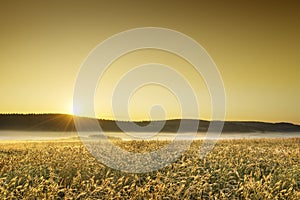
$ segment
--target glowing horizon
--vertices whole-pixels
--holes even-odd
[[[277,1],[268,2],[254,1],[203,2],[193,1],[187,3],[179,1],[165,2],[158,1],[144,2],[137,1],[125,2],[121,1],[111,2],[102,1],[78,2],[71,4],[67,1],[35,1],[17,2],[9,1],[1,4],[0,11],[0,21],[2,28],[0,35],[0,67],[0,113],[58,113],[73,114],[72,102],[74,86],[80,66],[91,50],[98,44],[112,35],[131,28],[151,26],[164,27],[179,31],[193,38],[205,48],[217,65],[223,78],[227,99],[227,113],[226,120],[233,121],[247,121],[288,122],[300,124],[300,95],[299,91],[300,87],[300,45],[299,2]],[[166,52],[150,50],[145,50],[130,53],[116,60],[100,82],[104,87],[101,91],[97,89],[95,95],[95,113],[98,118],[113,119],[110,101],[113,87],[125,72],[138,65],[151,62],[163,63],[173,67],[187,77],[196,93],[199,100],[201,114],[198,119],[210,120],[211,108],[209,96],[205,84],[200,76],[196,75],[191,66],[183,59]],[[149,111],[152,104],[161,103],[166,105],[166,118],[180,118],[180,111],[176,98],[163,89],[155,87],[146,87],[137,92],[129,104],[129,112],[132,119],[137,120],[149,119]],[[116,119],[123,119],[125,115],[119,112]],[[153,115],[158,118],[162,116]]]

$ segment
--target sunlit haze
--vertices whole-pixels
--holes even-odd
[[[72,113],[72,106],[74,85],[82,63],[92,49],[101,42],[114,34],[137,27],[163,27],[179,31],[191,37],[204,47],[217,65],[224,82],[227,109],[226,120],[248,120],[278,122],[286,121],[300,124],[300,55],[300,3],[296,1],[153,1],[33,1],[12,1],[1,1],[0,12],[0,92],[0,113]],[[158,50],[140,50],[125,55],[116,60],[102,78],[95,93],[95,112],[98,118],[113,119],[111,103],[113,89],[120,79],[128,70],[145,63],[162,63],[172,67],[189,80],[199,102],[201,119],[210,119],[211,115],[210,97],[203,79],[187,61],[171,53]],[[180,107],[175,96],[164,88],[153,85],[146,86],[135,92],[129,102],[129,114],[131,119],[138,120],[149,119],[151,107],[158,104],[165,106],[165,115],[153,112],[153,119],[187,117],[181,116]],[[117,113],[115,117],[119,119],[127,119],[126,113]],[[141,74],[141,76],[153,76],[156,74]]]

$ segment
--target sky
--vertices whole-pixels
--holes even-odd
[[[246,1],[189,1],[166,0],[162,1],[115,1],[73,1],[63,0],[27,1],[1,0],[0,17],[0,113],[72,113],[72,107],[74,87],[80,67],[93,48],[110,36],[129,29],[141,27],[162,27],[182,32],[195,40],[204,47],[216,64],[222,77],[226,94],[226,120],[249,120],[275,122],[290,122],[300,124],[300,55],[300,5],[299,1],[258,0]],[[141,64],[156,62],[168,65],[179,71],[194,89],[200,108],[199,118],[211,119],[211,106],[209,94],[202,77],[195,72],[190,64],[183,59],[168,52],[157,50],[140,50],[123,56],[115,61],[101,79],[95,93],[95,114],[101,118],[113,118],[111,102],[113,89],[127,71]],[[180,118],[180,99],[165,88],[155,85],[148,85],[135,92],[131,99],[127,100],[129,105],[128,112],[131,119],[138,120],[152,118]],[[153,110],[152,116],[149,111],[153,105],[164,105],[165,113]],[[126,113],[116,111],[115,118],[127,120]],[[155,72],[139,76],[155,76]]]

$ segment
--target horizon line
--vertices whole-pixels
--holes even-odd
[[[153,120],[149,119],[133,120],[129,120],[109,118],[108,116],[108,118],[102,117],[104,118],[99,117],[81,116],[68,113],[48,112],[41,112],[31,113],[27,112],[23,113],[17,112],[9,112],[5,113],[1,112],[0,115],[52,115],[66,115],[74,117],[83,117],[101,120],[113,121],[128,122],[140,122],[159,121],[178,120],[195,120],[211,122],[213,121],[216,122],[255,122],[260,123],[258,122],[265,123],[271,123],[275,124],[280,123],[286,123],[296,125],[300,125],[300,124],[286,121],[279,121],[273,122],[275,121],[271,121],[247,120],[241,120],[243,119],[237,120],[211,120],[207,119],[187,118],[177,118],[159,119]]]

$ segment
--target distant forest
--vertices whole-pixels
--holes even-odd
[[[83,126],[85,131],[98,131],[90,125],[95,119],[83,117],[79,117],[63,114],[0,114],[0,130],[11,130],[34,131],[76,131],[74,120],[79,120]],[[248,121],[226,121],[224,124],[223,132],[300,132],[300,126],[289,123],[272,123]],[[177,132],[181,122],[183,122],[187,125],[195,123],[195,120],[187,119],[174,119],[170,120],[166,120],[161,132]],[[97,119],[98,123],[104,131],[118,132],[122,131],[118,126],[115,121],[111,120]],[[151,121],[143,121],[141,122],[134,122],[138,125],[146,128],[143,130],[151,132],[151,131],[156,130],[163,121],[153,121],[151,127],[146,127],[150,122]],[[203,120],[199,120],[198,132],[206,132],[211,122]],[[141,130],[130,126],[131,122],[122,121],[118,121],[122,126],[129,127],[129,131],[135,132]],[[188,126],[181,132],[190,132],[191,130]]]

